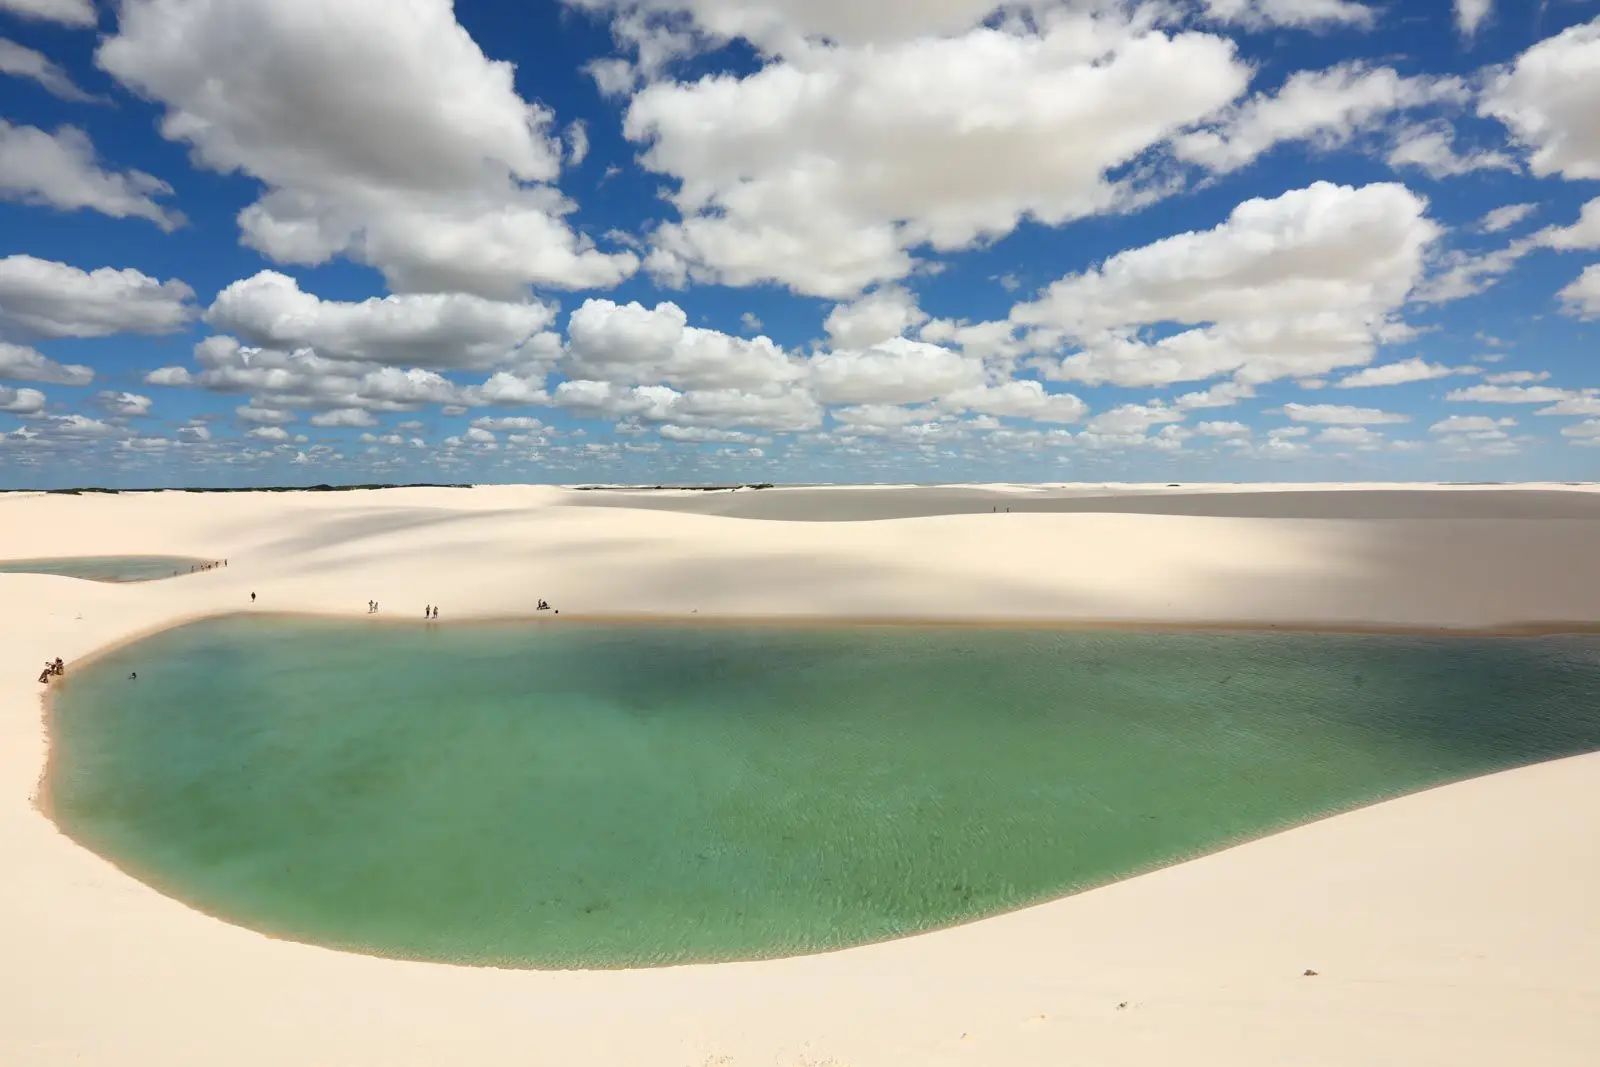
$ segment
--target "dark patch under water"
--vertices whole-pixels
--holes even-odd
[[[305,941],[394,956],[516,966],[619,966],[790,955],[893,937],[1013,909],[1370,801],[1511,766],[1600,748],[1600,639],[971,630],[604,627],[544,625],[374,627],[330,622],[232,619],[189,625],[124,648],[68,676],[57,697],[51,785],[55,814],[65,831],[169,893],[240,924]]]

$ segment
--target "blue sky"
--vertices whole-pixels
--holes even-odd
[[[1593,480],[1600,471],[1600,1],[1363,4],[1348,0],[1171,0],[1167,3],[799,0],[340,0],[0,0],[0,487],[272,484],[367,481],[603,482]]]

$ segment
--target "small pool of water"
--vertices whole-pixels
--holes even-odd
[[[64,831],[165,892],[247,927],[320,944],[397,957],[515,966],[614,967],[799,954],[880,940],[987,916],[1128,876],[1354,806],[1507,767],[1600,748],[1600,638],[1497,639],[1319,635],[968,630],[609,627],[546,624],[374,626],[331,621],[235,618],[175,628],[69,672],[55,696],[49,795]]]
[[[137,582],[155,580],[190,573],[191,569],[214,561],[178,556],[109,556],[105,557],[68,557],[21,560],[0,560],[0,573],[33,573],[55,575],[106,582]]]

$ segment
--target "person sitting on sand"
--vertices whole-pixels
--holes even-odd
[[[47,667],[41,674],[39,678],[39,684],[48,684],[52,674],[51,670]]]
[[[64,675],[64,662],[62,658],[58,657],[53,661],[53,669],[55,674],[60,675]]]

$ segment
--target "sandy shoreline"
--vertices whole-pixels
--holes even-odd
[[[30,803],[47,757],[36,664],[59,654],[70,661],[195,618],[240,612],[256,590],[262,612],[356,617],[375,595],[385,624],[419,624],[422,603],[441,604],[441,622],[522,617],[541,595],[565,611],[554,623],[1083,626],[1527,635],[1600,630],[1600,521],[1585,519],[1594,491],[1547,486],[1493,491],[1568,494],[1546,515],[1531,494],[1515,518],[1272,519],[1258,515],[1272,494],[1252,489],[1251,516],[1137,511],[959,514],[805,523],[573,502],[589,495],[535,487],[328,493],[0,497],[0,558],[151,553],[231,559],[230,567],[148,584],[107,585],[65,578],[0,573],[0,852],[13,874],[0,882],[0,953],[14,962],[0,985],[0,1063],[436,1063],[775,1064],[1110,1063],[1585,1063],[1600,1036],[1600,981],[1588,973],[1600,942],[1589,902],[1600,890],[1600,754],[1559,761],[1393,800],[1077,896],[955,929],[803,959],[633,972],[502,972],[370,959],[272,939],[228,926],[163,897],[69,842]],[[834,490],[839,498],[923,494],[873,509],[926,511],[928,489]],[[960,488],[1014,501],[1027,487]]]

